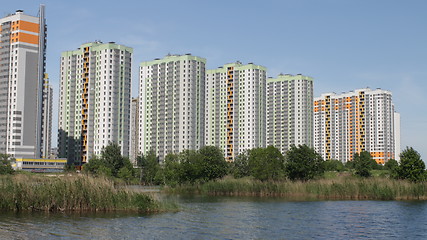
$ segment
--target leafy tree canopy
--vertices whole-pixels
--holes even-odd
[[[224,177],[227,173],[228,165],[224,158],[222,151],[218,147],[212,146],[203,146],[198,152],[200,156],[202,165],[202,172],[203,180],[207,181],[216,179]]]
[[[402,179],[406,179],[415,182],[425,181],[426,177],[425,168],[425,164],[421,158],[420,154],[415,150],[411,147],[409,148],[407,147],[400,155],[400,164],[395,170],[395,177]]]
[[[384,166],[384,169],[388,170],[393,171],[399,166],[398,162],[394,159],[391,159],[387,161]]]
[[[14,172],[13,168],[11,166],[11,161],[14,161],[14,158],[11,158],[10,155],[6,154],[0,154],[0,175],[3,174],[13,174]]]
[[[256,179],[263,181],[268,180],[277,180],[283,177],[284,173],[284,157],[278,149],[273,146],[269,146],[266,148],[257,148],[249,150],[249,157],[248,161],[249,171],[251,175]]]
[[[127,157],[122,157],[120,147],[117,143],[110,143],[102,149],[100,156],[92,156],[87,164],[84,165],[83,168],[84,171],[99,175],[107,176],[122,177],[126,177],[126,179],[130,179],[129,174],[133,176],[134,174],[132,165]]]
[[[231,164],[231,174],[232,174],[234,178],[240,178],[245,177],[250,175],[249,162],[249,155],[247,151],[245,151],[237,156]]]
[[[306,181],[314,178],[323,174],[324,172],[324,168],[323,161],[322,157],[311,148],[306,145],[301,145],[297,147],[294,144],[286,154],[286,161],[285,170],[287,175],[289,179],[294,180],[299,180]]]
[[[371,170],[372,170],[374,165],[375,159],[374,161],[370,153],[366,151],[362,151],[359,155],[359,153],[354,154],[353,161],[356,176],[357,175],[363,177],[370,177],[371,175],[370,169]]]
[[[141,178],[141,182],[144,182],[151,185],[154,184],[158,184],[161,182],[160,181],[157,177],[160,170],[160,167],[159,160],[154,151],[149,151],[145,156],[141,155],[137,157],[137,164],[139,168],[140,166],[141,172],[140,170]]]
[[[327,160],[323,162],[325,172],[326,171],[336,171],[341,172],[345,170],[345,166],[344,165],[341,161],[337,160],[330,159],[332,160]]]

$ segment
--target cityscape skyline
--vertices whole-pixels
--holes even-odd
[[[392,92],[396,110],[402,115],[402,149],[411,145],[425,157],[427,150],[422,138],[427,132],[423,121],[427,113],[418,110],[427,102],[425,94],[427,87],[423,81],[426,77],[424,56],[426,51],[422,44],[427,38],[425,33],[418,31],[426,24],[421,10],[426,4],[420,1],[403,4],[391,3],[384,1],[369,4],[343,3],[328,1],[321,4],[322,8],[318,9],[320,3],[286,1],[283,5],[274,1],[266,3],[264,7],[273,13],[278,13],[279,9],[292,9],[296,11],[283,12],[283,21],[276,15],[253,18],[250,15],[256,13],[257,8],[230,2],[229,7],[238,9],[236,18],[241,17],[234,29],[235,42],[213,36],[210,40],[205,30],[222,25],[224,13],[219,12],[221,3],[202,5],[186,9],[194,1],[188,1],[182,4],[170,2],[165,8],[161,8],[162,3],[153,3],[146,6],[145,14],[137,22],[133,14],[126,14],[126,18],[115,15],[125,22],[117,23],[107,17],[113,11],[134,13],[138,10],[124,5],[110,11],[106,6],[88,4],[81,8],[75,3],[60,3],[45,1],[48,28],[47,71],[54,89],[54,98],[58,100],[59,90],[59,60],[60,52],[75,48],[86,42],[90,42],[99,39],[105,42],[114,41],[134,48],[134,67],[141,62],[164,56],[168,53],[190,53],[207,59],[207,70],[239,60],[244,63],[255,62],[268,68],[268,76],[275,76],[282,72],[294,74],[301,73],[314,78],[314,97],[326,92],[344,92],[365,87],[386,89]],[[23,9],[26,14],[35,15],[39,4],[27,1],[20,1],[6,4],[3,10],[12,13],[18,9]],[[214,23],[206,21],[204,29],[193,27],[202,15],[198,10],[209,9],[205,19],[215,19]],[[81,26],[88,20],[99,20],[98,31],[89,31]],[[138,70],[133,69],[132,84],[132,97],[137,96]],[[156,18],[148,9],[161,9],[168,18]],[[296,16],[297,9],[311,20],[286,21]],[[190,25],[181,29],[172,20],[178,15],[182,17],[182,23]],[[54,105],[53,134],[57,127],[57,106]],[[290,33],[292,37],[278,34],[281,30]],[[107,25],[116,32],[102,31]],[[224,35],[234,32],[222,27]],[[264,36],[263,41],[251,31],[260,31],[257,35]],[[187,16],[192,10],[196,14],[196,18]],[[258,27],[267,23],[269,31]],[[128,30],[136,30],[131,35]],[[56,138],[51,145],[56,146]],[[334,30],[338,30],[339,34],[334,34]],[[253,51],[247,51],[250,45]],[[138,6],[136,2],[129,5]]]

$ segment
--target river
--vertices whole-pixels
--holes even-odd
[[[427,239],[427,201],[288,201],[278,198],[207,197],[199,196],[195,197],[175,197],[181,207],[181,211],[171,213],[149,214],[102,213],[90,214],[48,213],[0,213],[0,239]]]

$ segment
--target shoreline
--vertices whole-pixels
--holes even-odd
[[[267,181],[263,182],[247,178],[240,179],[226,178],[201,184],[186,184],[174,187],[165,187],[164,192],[174,194],[195,194],[217,196],[235,196],[278,197],[286,199],[307,200],[394,200],[398,201],[405,200],[427,200],[427,183],[414,183],[403,180],[395,180],[384,177],[376,177],[365,179],[349,176],[342,176],[331,179],[321,179],[304,182],[298,181]]]
[[[170,211],[178,209],[173,203],[163,202],[149,194],[134,191],[115,186],[114,182],[105,178],[97,178],[86,175],[72,175],[53,177],[48,177],[40,175],[18,174],[13,175],[0,176],[0,209],[3,211],[13,211],[17,212],[26,211],[33,212],[37,211],[56,212],[105,212],[118,211],[129,212],[152,213]]]

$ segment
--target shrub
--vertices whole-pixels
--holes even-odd
[[[249,162],[248,162],[250,174],[256,179],[264,181],[267,180],[277,180],[283,177],[284,173],[283,168],[284,170],[284,158],[278,149],[272,146],[265,148],[256,148],[249,151]]]
[[[400,155],[400,165],[394,169],[396,170],[392,173],[396,178],[409,180],[413,182],[418,182],[426,180],[425,165],[421,158],[419,153],[412,148],[407,147]]]
[[[311,148],[306,145],[301,145],[297,147],[293,145],[290,150],[286,154],[286,159],[285,170],[287,175],[289,179],[294,180],[299,180],[306,181],[314,178],[323,174],[324,172],[324,165],[322,157],[318,154]]]

